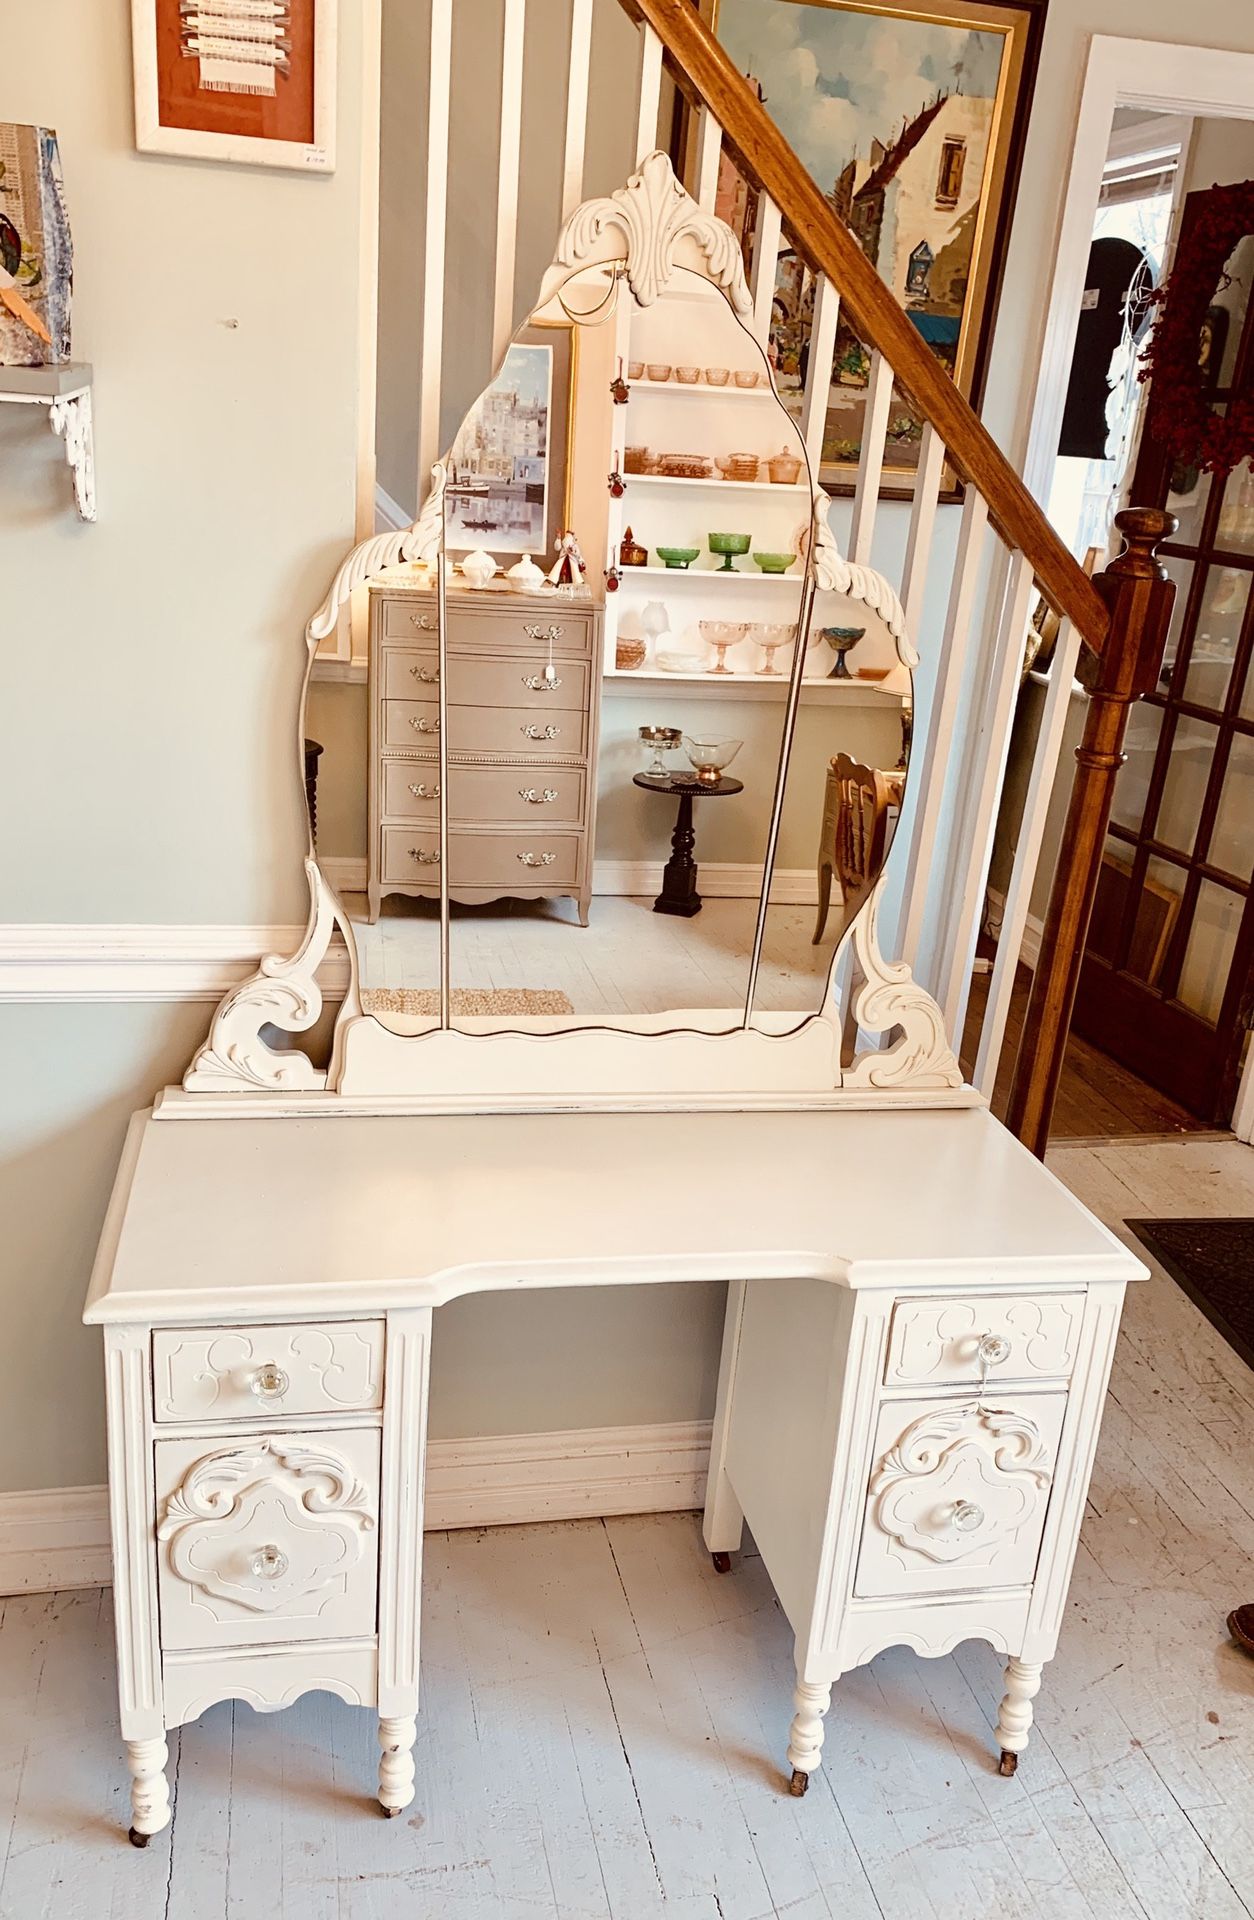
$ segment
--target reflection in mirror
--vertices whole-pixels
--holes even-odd
[[[443,666],[449,802],[444,868],[448,895],[451,1021],[476,1030],[544,1019],[554,1030],[631,1016],[660,1031],[692,1024],[728,1031],[743,1023],[802,594],[801,540],[811,512],[802,441],[772,390],[765,354],[718,290],[697,275],[679,271],[653,306],[638,308],[626,281],[599,267],[569,279],[552,308],[533,314],[460,429],[450,453],[446,517],[447,616]],[[365,1006],[399,1032],[433,1024],[421,993],[438,943],[440,870],[410,871],[417,833],[393,821],[420,764],[438,767],[440,687],[417,700],[405,680],[423,647],[407,627],[436,609],[433,580],[401,567],[374,589],[370,749],[379,811],[369,839],[380,846],[377,917],[361,945]],[[406,961],[412,941],[420,987]],[[404,731],[425,719],[422,740]]]
[[[834,958],[884,868],[902,809],[910,740],[911,683],[892,636],[877,615],[858,603],[821,590],[814,595],[807,658],[783,788],[779,838],[765,920],[761,965],[754,995],[754,1015],[816,1014],[823,1005]]]

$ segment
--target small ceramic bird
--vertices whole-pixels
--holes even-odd
[[[21,265],[22,255],[21,239],[16,227],[7,216],[0,214],[0,301],[16,319],[32,331],[46,344],[51,345],[51,336],[42,320],[17,289],[15,276]]]

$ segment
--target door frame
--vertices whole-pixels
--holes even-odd
[[[1254,53],[1094,34],[1090,42],[1071,163],[1067,176],[1024,467],[1025,482],[1038,501],[1048,501],[1070,373],[1092,233],[1116,106],[1135,106],[1183,116],[1254,120]],[[1249,1048],[1231,1123],[1238,1138],[1254,1144],[1254,1048]],[[1018,851],[1035,859],[1040,847]]]

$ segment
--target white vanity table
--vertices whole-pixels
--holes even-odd
[[[380,1713],[380,1803],[391,1814],[410,1802],[418,1690],[423,1458],[432,1309],[465,1292],[728,1279],[731,1283],[704,1531],[711,1552],[731,1555],[747,1518],[796,1637],[796,1711],[788,1755],[797,1792],[817,1763],[832,1682],[892,1643],[935,1655],[978,1635],[1010,1656],[998,1737],[1005,1772],[1025,1744],[1041,1668],[1057,1642],[1125,1283],[1144,1269],[984,1111],[972,1111],[221,1120],[182,1125],[136,1116],[86,1314],[105,1331],[123,1729],[134,1779],[134,1838],[157,1832],[168,1818],[164,1734],[226,1697],[274,1709],[317,1687]],[[622,1166],[651,1194],[647,1213],[623,1205]],[[899,1169],[913,1170],[903,1206]]]
[[[819,1762],[824,1714],[836,1679],[894,1643],[934,1656],[975,1635],[1007,1655],[1007,1687],[996,1736],[1005,1773],[1026,1744],[1040,1674],[1058,1639],[1125,1285],[1145,1269],[990,1117],[961,1076],[936,1003],[877,939],[880,875],[865,872],[797,1002],[759,997],[781,824],[800,794],[818,794],[843,721],[835,703],[817,734],[797,730],[811,617],[873,619],[906,687],[915,656],[895,588],[838,554],[820,491],[797,536],[799,633],[780,715],[760,877],[717,1005],[655,1004],[599,1017],[519,1011],[531,984],[508,975],[522,946],[473,921],[511,1004],[496,1017],[461,1007],[458,836],[450,835],[445,474],[441,468],[415,527],[364,541],[347,556],[306,632],[311,656],[355,591],[399,564],[434,562],[432,841],[439,900],[410,902],[412,947],[433,964],[394,1014],[362,1012],[354,916],[309,854],[310,926],[297,954],[270,957],[224,1000],[182,1083],[132,1124],[85,1312],[104,1331],[121,1721],[133,1779],[132,1839],[142,1845],[169,1820],[165,1734],[225,1697],[272,1711],[317,1688],[379,1714],[381,1806],[394,1815],[411,1800],[420,1649],[423,1470],[432,1312],[465,1292],[727,1280],[729,1294],[705,1517],[705,1543],[726,1572],[748,1522],[796,1638],[796,1691],[788,1757],[797,1794]],[[623,190],[572,215],[536,309],[547,312],[580,273],[594,277],[587,313],[610,317],[619,296],[649,307],[680,272],[707,284],[680,312],[699,316],[715,288],[742,329],[754,312],[734,236],[690,200],[658,153]],[[322,1011],[317,969],[339,924],[351,973],[325,1064],[272,1037],[307,1033]],[[587,940],[571,916],[544,923],[547,942]],[[561,662],[544,665],[527,683],[560,684]]]

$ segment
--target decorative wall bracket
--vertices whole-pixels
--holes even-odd
[[[66,461],[71,470],[77,511],[82,521],[93,522],[96,518],[91,366],[72,363],[54,367],[0,367],[0,403],[47,406],[51,431],[63,438]]]

